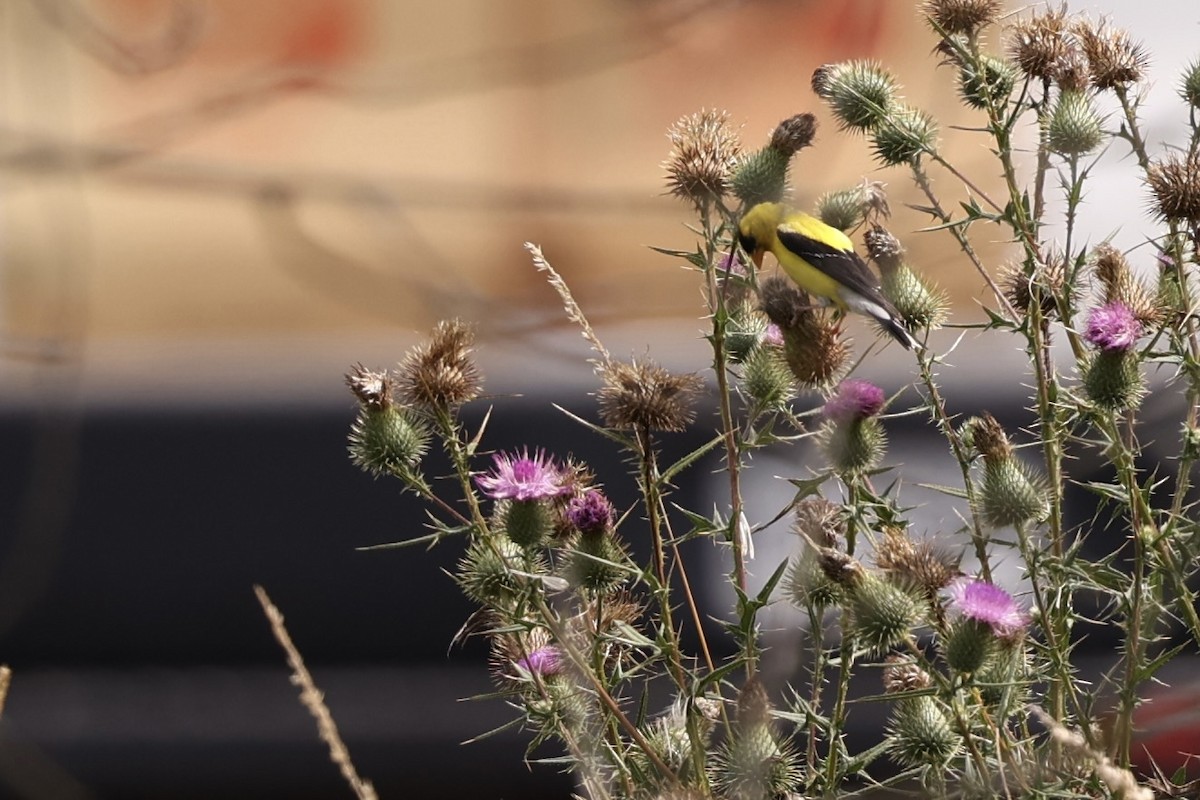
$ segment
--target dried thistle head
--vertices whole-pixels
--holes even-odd
[[[1154,199],[1153,210],[1164,219],[1195,224],[1200,221],[1200,155],[1171,154],[1151,165],[1146,180]]]
[[[1148,56],[1143,46],[1131,39],[1127,32],[1121,29],[1109,29],[1106,21],[1096,25],[1079,18],[1071,28],[1087,58],[1093,86],[1099,89],[1109,89],[1138,82],[1144,79],[1148,62]]]
[[[816,547],[832,548],[845,538],[846,524],[840,506],[820,497],[809,497],[798,503],[794,511],[793,531]]]
[[[904,526],[890,525],[883,528],[883,536],[877,546],[875,560],[877,565],[891,576],[893,580],[906,582],[923,590],[927,597],[935,597],[938,591],[952,583],[961,573],[959,569],[960,556],[948,550],[936,546],[928,540],[914,541]]]
[[[474,330],[459,319],[440,321],[427,342],[412,349],[398,367],[399,389],[402,398],[411,404],[428,409],[453,409],[473,400],[480,392],[480,375],[472,357]]]
[[[972,419],[968,424],[971,441],[974,447],[987,462],[991,463],[1012,459],[1013,449],[1003,428],[997,420],[989,413],[985,412],[980,416]]]
[[[1053,67],[1053,79],[1061,91],[1065,93],[1075,93],[1081,95],[1087,91],[1091,83],[1091,70],[1085,53],[1078,46],[1072,46],[1064,51]]]
[[[898,653],[891,653],[885,659],[885,665],[882,671],[882,680],[885,693],[894,694],[924,690],[932,687],[932,677],[915,662],[908,657]]]
[[[1067,9],[1065,3],[1056,10],[1049,9],[1017,22],[1012,27],[1012,34],[1009,50],[1010,57],[1027,76],[1052,81],[1056,74],[1056,66],[1074,46],[1074,42],[1068,35],[1068,22]]]
[[[663,166],[666,171],[668,193],[700,205],[721,197],[726,193],[731,173],[737,162],[742,147],[737,133],[731,126],[728,112],[713,109],[701,111],[681,118],[668,129],[667,135],[673,147]]]
[[[1057,314],[1056,298],[1069,289],[1065,284],[1066,262],[1062,252],[1046,252],[1033,267],[1032,274],[1028,273],[1024,265],[1015,262],[1004,265],[998,274],[998,282],[1007,300],[1020,313],[1027,317],[1036,302],[1043,318],[1050,318]]]
[[[1141,325],[1152,326],[1160,321],[1162,313],[1159,305],[1139,279],[1134,274],[1124,254],[1109,243],[1105,242],[1097,246],[1092,252],[1093,266],[1095,273],[1103,288],[1103,300],[1106,304],[1119,302],[1126,306]]]
[[[799,150],[810,145],[815,137],[817,126],[815,115],[809,113],[799,113],[781,122],[772,133],[770,139],[770,147],[788,156],[792,155]]]
[[[998,18],[1003,6],[1002,0],[926,0],[922,7],[923,12],[930,22],[934,24],[939,31],[951,36],[956,35],[975,36],[982,28],[994,23]]]
[[[695,374],[677,375],[650,361],[633,360],[629,363],[613,362],[606,365],[602,374],[604,384],[598,393],[600,413],[606,425],[613,428],[660,431],[683,431],[695,416],[692,401],[704,382]]]
[[[386,372],[377,372],[369,370],[361,363],[355,363],[345,377],[345,383],[363,407],[372,409],[383,410],[389,408],[393,403],[393,389],[391,376]]]

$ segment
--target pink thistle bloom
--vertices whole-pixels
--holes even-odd
[[[614,516],[614,510],[610,501],[599,490],[590,490],[580,497],[573,498],[569,503],[566,513],[567,518],[574,527],[585,533],[602,532],[612,524]]]
[[[836,422],[851,422],[878,415],[884,407],[885,396],[881,388],[867,381],[855,379],[842,381],[838,388],[836,394],[827,401],[822,412],[827,419]]]
[[[952,600],[964,617],[975,620],[989,626],[996,635],[1003,636],[1014,634],[1026,627],[1029,622],[1028,616],[1019,607],[1011,595],[1001,587],[980,579],[965,579],[955,583],[950,590]]]
[[[494,500],[535,501],[559,496],[571,490],[564,483],[564,473],[542,449],[531,456],[526,448],[520,455],[499,453],[493,457],[494,467],[490,473],[476,477],[476,483],[487,496]]]
[[[722,257],[718,263],[718,276],[723,278],[724,276],[747,277],[747,271],[744,263],[740,255],[735,249]]]
[[[516,666],[529,673],[545,677],[556,675],[562,671],[562,653],[555,645],[548,645],[533,650],[525,657],[516,662]]]
[[[1128,306],[1118,300],[1093,309],[1088,316],[1084,337],[1087,341],[1105,351],[1125,351],[1131,348],[1142,333],[1142,326]]]
[[[779,347],[784,346],[784,340],[782,332],[779,326],[774,323],[769,323],[763,337],[763,342],[768,345]]]

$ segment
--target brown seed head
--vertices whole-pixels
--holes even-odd
[[[362,406],[381,410],[390,407],[393,401],[393,390],[391,378],[387,372],[376,372],[368,370],[365,366],[357,362],[345,376],[346,384]]]
[[[947,586],[960,574],[959,565],[960,558],[949,551],[937,547],[927,540],[915,541],[909,537],[906,527],[893,525],[883,528],[883,536],[877,547],[875,559],[877,565],[891,576],[893,580],[919,588],[929,597],[935,596],[938,591]]]
[[[752,725],[760,725],[769,721],[770,703],[766,690],[758,680],[752,678],[743,687],[739,695],[737,703],[737,722],[739,727],[744,729]]]
[[[1097,246],[1092,252],[1093,266],[1096,275],[1104,290],[1103,298],[1105,304],[1120,302],[1130,309],[1136,319],[1145,326],[1153,326],[1160,321],[1161,309],[1150,293],[1133,272],[1124,254],[1109,243],[1105,242]]]
[[[691,401],[704,383],[695,374],[675,375],[651,361],[635,362],[610,362],[603,371],[604,384],[598,393],[600,413],[606,425],[612,428],[661,431],[683,431],[695,416]]]
[[[1089,88],[1091,81],[1091,70],[1085,53],[1079,47],[1073,46],[1064,52],[1053,67],[1053,78],[1062,93],[1076,92],[1083,93]]]
[[[1043,253],[1043,260],[1035,265],[1032,275],[1026,273],[1024,265],[1017,263],[1006,264],[1000,270],[998,280],[1006,298],[1015,309],[1024,315],[1028,315],[1036,298],[1043,318],[1050,318],[1057,314],[1056,298],[1065,290],[1065,257],[1059,252]]]
[[[459,319],[440,322],[427,342],[412,349],[401,363],[398,370],[401,396],[411,404],[432,409],[451,409],[462,405],[478,396],[480,389],[480,376],[472,357],[472,346],[474,342],[474,330]]]
[[[809,497],[797,504],[794,514],[793,530],[817,548],[832,548],[845,537],[845,522],[839,506],[820,497]]]
[[[1072,29],[1087,57],[1093,86],[1100,89],[1108,89],[1142,81],[1148,65],[1148,57],[1142,45],[1133,41],[1125,30],[1109,29],[1105,21],[1096,26],[1086,20],[1078,19]]]
[[[918,665],[907,657],[898,653],[892,653],[886,657],[882,677],[885,693],[893,694],[929,689],[932,685],[932,677]]]
[[[799,150],[810,145],[814,139],[817,126],[815,115],[808,113],[801,113],[781,122],[772,133],[769,146],[788,156],[792,155]]]
[[[1009,49],[1010,56],[1025,74],[1032,77],[1050,80],[1056,76],[1056,65],[1074,45],[1068,34],[1067,10],[1064,3],[1057,11],[1051,10],[1033,16],[1028,19],[1019,21],[1012,26],[1012,37]]]
[[[1154,211],[1164,219],[1186,222],[1192,224],[1200,223],[1200,155],[1185,156],[1180,154],[1172,154],[1152,164],[1146,179],[1154,199]]]
[[[898,238],[880,225],[875,225],[864,234],[864,243],[869,256],[878,264],[881,270],[885,273],[900,268],[902,261],[902,257],[905,251]]]
[[[668,192],[676,196],[701,204],[721,197],[728,189],[728,181],[741,150],[740,140],[735,130],[730,127],[728,112],[715,110],[703,110],[697,113],[682,117],[668,129],[667,135],[672,145],[672,150],[663,165],[666,175]]]
[[[1003,6],[1002,0],[927,0],[921,8],[933,24],[949,35],[962,35],[973,36],[982,28],[995,22]]]
[[[974,419],[971,425],[971,430],[974,446],[987,462],[994,463],[1012,458],[1012,447],[1005,432],[1000,424],[990,413],[985,412],[979,417]]]

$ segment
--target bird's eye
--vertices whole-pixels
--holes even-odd
[[[739,233],[738,242],[742,249],[747,253],[753,253],[757,248],[757,242],[754,236]]]

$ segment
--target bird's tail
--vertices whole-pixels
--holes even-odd
[[[848,305],[858,312],[875,320],[882,330],[891,336],[907,349],[914,349],[918,344],[901,320],[899,314],[889,301],[880,295],[869,298],[860,295],[851,299]]]
[[[889,314],[883,317],[875,317],[881,329],[898,341],[904,347],[911,350],[917,346],[917,342],[903,323],[897,316]]]

